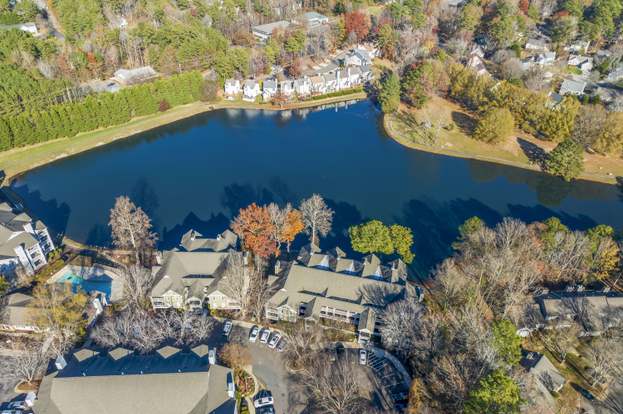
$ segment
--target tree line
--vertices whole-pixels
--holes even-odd
[[[0,117],[0,151],[43,142],[63,137],[73,137],[79,133],[120,124],[127,122],[134,117],[147,115],[176,106],[196,101],[200,99],[204,82],[200,73],[193,71],[125,89],[113,94],[104,94],[92,95],[80,102],[66,103],[53,106],[44,111],[31,111],[12,116]]]

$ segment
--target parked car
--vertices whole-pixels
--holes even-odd
[[[268,344],[269,348],[274,349],[277,345],[277,344],[280,340],[282,336],[279,333],[275,332],[270,339]]]
[[[260,342],[264,344],[266,344],[271,333],[269,329],[265,329],[261,332],[260,337]]]
[[[23,410],[27,410],[29,408],[25,400],[20,400],[22,401],[14,401],[9,403],[7,407],[9,409]]]
[[[279,352],[283,352],[285,349],[287,344],[286,340],[282,339],[278,344],[276,350]]]
[[[275,414],[275,411],[273,406],[271,404],[270,406],[266,406],[256,409],[255,412],[257,414]]]
[[[359,363],[362,365],[366,365],[367,363],[368,356],[367,354],[367,350],[365,349],[360,349],[359,354]]]
[[[231,333],[233,325],[231,321],[230,320],[226,320],[224,323],[223,330],[223,335],[228,338]]]
[[[266,390],[262,390],[258,392],[254,398],[254,406],[255,408],[259,408],[267,406],[272,406],[274,402],[271,391]]]
[[[257,340],[259,333],[259,327],[256,325],[251,328],[249,336],[249,341],[253,343],[255,343]]]

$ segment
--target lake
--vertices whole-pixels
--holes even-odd
[[[118,195],[128,195],[149,213],[160,235],[162,249],[174,246],[184,232],[192,227],[209,237],[221,232],[240,208],[254,202],[298,203],[301,198],[319,192],[336,212],[333,233],[321,241],[321,247],[328,249],[338,244],[348,251],[347,227],[372,218],[409,226],[414,230],[417,268],[424,271],[451,253],[450,244],[455,239],[458,225],[475,214],[492,225],[508,215],[530,222],[556,216],[573,229],[584,229],[600,223],[611,224],[620,232],[623,223],[621,194],[616,186],[582,181],[571,183],[537,172],[489,163],[431,154],[406,148],[393,141],[383,132],[379,113],[369,101],[362,101],[346,107],[282,112],[255,110],[220,110],[203,114],[43,166],[17,178],[11,186],[25,201],[30,210],[56,232],[81,242],[98,245],[109,244],[108,213]],[[298,244],[305,243],[305,237],[299,237]]]

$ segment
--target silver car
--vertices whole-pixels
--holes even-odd
[[[281,338],[281,336],[279,333],[275,332],[270,339],[270,340],[268,343],[268,347],[272,349],[274,349]]]
[[[260,338],[260,342],[264,344],[266,344],[270,335],[271,331],[268,329],[264,329],[261,333]]]
[[[251,328],[249,336],[249,341],[253,343],[255,343],[257,340],[259,333],[259,327],[256,325]]]

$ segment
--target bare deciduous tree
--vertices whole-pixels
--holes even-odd
[[[139,307],[145,303],[154,284],[154,275],[150,270],[143,267],[137,263],[126,267],[120,273],[120,278],[123,285],[123,296],[128,305],[134,308]]]
[[[313,323],[307,323],[305,321],[294,324],[287,325],[284,335],[287,344],[285,355],[291,367],[296,368],[301,368],[306,367],[313,363],[314,359],[314,354],[313,349],[319,344],[325,342],[324,331],[320,327]]]
[[[606,390],[614,378],[620,378],[623,373],[623,343],[607,336],[603,336],[592,341],[591,345],[588,351],[587,356],[592,368],[592,386],[599,384]]]
[[[303,370],[300,376],[305,388],[306,389],[313,404],[323,412],[329,414],[349,414],[361,411],[365,404],[365,400],[362,395],[359,382],[351,364],[344,360],[340,359],[332,363],[324,353],[319,353],[316,357],[315,362],[307,369]]]
[[[128,309],[112,317],[105,318],[97,324],[91,332],[91,338],[100,345],[109,348],[119,346],[124,346],[145,354],[155,349],[167,340],[173,340],[175,344],[192,346],[201,342],[208,338],[213,331],[215,325],[213,319],[206,316],[188,312],[179,312],[175,310],[163,311],[153,315],[141,309]]]
[[[318,237],[320,236],[324,237],[330,232],[334,213],[326,204],[323,198],[317,194],[313,194],[310,198],[306,199],[301,202],[300,209],[302,213],[307,235],[310,235],[310,241],[312,245],[318,246]]]
[[[223,275],[223,293],[238,303],[240,307],[239,313],[241,318],[245,319],[247,315],[249,307],[249,289],[251,273],[248,266],[245,263],[245,258],[241,252],[230,252],[227,257],[225,269]]]
[[[48,360],[48,354],[45,352],[41,343],[23,344],[15,342],[11,342],[10,348],[11,356],[0,359],[0,368],[1,376],[6,379],[31,383],[43,374]]]
[[[144,249],[153,247],[157,240],[157,235],[152,232],[152,224],[150,219],[147,215],[141,208],[136,206],[127,196],[121,196],[116,199],[114,207],[111,209],[110,214],[109,226],[111,227],[113,244],[119,248],[124,249],[130,249],[134,251],[137,263],[140,262],[140,254]]]
[[[568,353],[573,347],[577,340],[580,330],[576,324],[572,324],[570,327],[562,329],[551,329],[538,331],[539,337],[549,351],[553,353],[561,362],[565,361]]]

